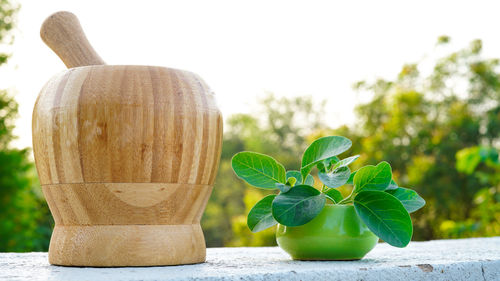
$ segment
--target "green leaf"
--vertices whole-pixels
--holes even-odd
[[[391,181],[387,188],[385,189],[388,190],[393,190],[398,188],[398,186],[395,181],[391,179]]]
[[[311,170],[313,166],[319,162],[340,154],[344,152],[350,148],[352,144],[350,140],[344,137],[338,136],[330,136],[316,139],[306,150],[302,158],[301,173],[304,178]]]
[[[296,179],[296,182],[301,183],[302,181],[302,177],[299,171],[293,170],[291,170],[286,172],[286,179],[288,182],[288,179],[292,177]]]
[[[279,183],[276,183],[276,189],[277,187],[280,191],[280,192],[284,193],[288,192],[291,188],[291,185]],[[292,179],[294,179],[293,177]]]
[[[352,172],[350,175],[350,176],[348,180],[345,184],[348,184],[353,185],[353,180],[355,175],[358,171],[359,170]]]
[[[336,203],[340,202],[343,198],[343,197],[339,190],[332,188],[324,192],[324,193]]]
[[[314,184],[314,177],[309,174],[308,174],[304,183],[306,185],[313,186]]]
[[[412,224],[410,216],[400,201],[392,195],[382,191],[362,191],[354,197],[354,206],[358,215],[372,232],[392,246],[401,247],[405,247],[411,239],[413,230]]]
[[[385,161],[380,163],[376,166],[371,165],[360,168],[355,175],[353,180],[355,188],[355,192],[370,190],[378,190],[382,191],[386,189],[390,183],[392,176],[391,166]]]
[[[287,226],[300,226],[312,220],[320,213],[324,206],[326,200],[325,195],[311,186],[305,185],[297,185],[291,189],[286,193],[282,193],[276,196],[272,204],[272,213],[274,218],[280,223]]]
[[[318,172],[318,176],[322,183],[331,188],[334,188],[339,187],[345,184],[349,178],[350,174],[350,170],[349,168],[344,166],[337,169],[332,172],[328,173]]]
[[[286,176],[287,182],[290,178],[294,178],[296,179],[296,183],[302,184],[302,176],[300,172],[295,170],[291,170],[286,172]],[[312,185],[314,184],[314,178],[310,175],[308,175],[304,184],[313,186]]]
[[[466,148],[457,152],[456,157],[456,169],[461,172],[468,174],[472,174],[476,169],[479,164],[483,162],[488,162],[499,163],[499,151],[493,147],[483,146],[476,146],[472,147]]]
[[[272,213],[272,203],[276,196],[277,195],[268,195],[258,202],[250,211],[247,218],[247,224],[249,228],[252,232],[258,232],[273,226],[277,224],[277,221],[273,218]]]
[[[251,185],[261,188],[268,189],[276,189],[276,183],[286,183],[285,168],[273,158],[263,154],[252,152],[240,152],[233,156],[232,161],[232,167],[237,176]]]
[[[418,195],[419,194],[415,191],[410,189],[399,187],[395,188],[397,189],[389,190],[384,191],[390,194],[397,198],[403,205],[406,210],[410,213],[414,212],[418,210],[423,207],[426,203],[424,199]]]
[[[331,169],[331,167],[335,164],[341,160],[336,156],[333,156],[317,163],[316,165],[319,171],[324,172]]]
[[[356,160],[357,159],[358,159],[360,155],[356,155],[354,156],[353,156],[343,159],[336,163],[335,164],[332,169],[333,170],[334,170],[338,169],[342,167],[346,167]]]
[[[289,177],[291,178],[287,178],[287,185],[292,186],[294,186],[295,185],[297,181],[295,177]]]

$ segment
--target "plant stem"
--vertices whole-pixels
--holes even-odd
[[[325,197],[331,201],[333,202],[331,203],[337,204],[339,203],[336,203],[334,199],[329,196],[325,194]]]
[[[344,199],[337,203],[338,204],[347,204],[352,202],[352,200],[350,200],[350,196],[345,198]]]
[[[337,203],[340,204],[346,204],[354,202],[352,201],[354,200],[350,198],[353,197],[354,193],[354,189],[352,190],[350,195],[339,202]]]

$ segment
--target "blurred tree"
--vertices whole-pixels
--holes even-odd
[[[384,159],[391,163],[395,177],[401,186],[409,186],[417,190],[427,201],[427,206],[413,215],[415,226],[414,238],[418,240],[441,238],[446,236],[440,231],[442,223],[452,221],[462,221],[472,216],[475,194],[490,184],[480,180],[475,174],[461,173],[455,169],[456,164],[455,155],[461,149],[481,144],[498,145],[500,140],[500,75],[497,71],[499,63],[498,59],[484,59],[481,55],[482,45],[480,40],[475,40],[466,48],[438,60],[429,75],[422,75],[417,64],[405,65],[396,80],[390,81],[381,79],[373,83],[360,82],[355,85],[356,90],[372,92],[374,98],[369,102],[358,106],[356,110],[359,120],[354,126],[336,131],[355,140],[352,152],[362,154],[361,162],[375,163]],[[440,37],[439,44],[449,43],[449,38]],[[499,235],[499,232],[490,232],[489,235]]]
[[[17,114],[17,104],[7,90],[0,90],[0,252],[9,251],[47,251],[50,237],[52,221],[46,204],[42,197],[33,164],[29,160],[29,150],[12,148],[10,144],[14,137],[12,133],[14,126],[14,120]],[[13,37],[11,32],[14,26],[14,21],[18,6],[7,0],[0,0],[0,45],[3,47],[12,43]],[[0,66],[6,63],[9,57],[8,53],[0,53]]]
[[[252,235],[246,226],[246,215],[253,204],[265,193],[248,187],[234,176],[230,164],[231,156],[240,151],[249,150],[270,154],[290,169],[298,169],[299,159],[308,143],[321,136],[332,134],[347,136],[353,141],[353,147],[347,154],[361,154],[361,158],[352,165],[354,169],[363,164],[374,164],[385,159],[392,164],[395,179],[400,185],[415,188],[427,201],[427,206],[413,215],[415,223],[414,239],[423,240],[440,238],[500,235],[499,218],[499,171],[482,158],[486,155],[494,155],[500,144],[500,88],[499,59],[486,59],[481,56],[482,42],[476,39],[468,47],[438,59],[426,75],[421,74],[419,64],[404,65],[396,80],[379,79],[372,83],[364,81],[356,83],[355,89],[372,94],[372,100],[356,107],[358,120],[354,125],[332,129],[325,125],[323,108],[313,105],[310,98],[277,99],[271,95],[261,101],[258,108],[263,111],[253,115],[243,114],[230,116],[227,121],[221,165],[214,192],[204,218],[204,224],[208,245],[274,245],[273,229]],[[450,37],[443,36],[438,39],[438,45],[444,45],[450,42]],[[479,145],[487,145],[489,150],[474,148]],[[344,186],[343,193],[349,193],[349,188]],[[467,154],[463,151],[478,152]]]
[[[473,202],[473,206],[471,210],[471,216],[462,220],[457,221],[447,220],[442,223],[440,227],[440,231],[445,238],[473,237],[486,236],[497,236],[500,232],[500,162],[498,150],[492,147],[484,146],[473,146],[475,147],[466,148],[459,151],[456,156],[456,167],[458,171],[466,174],[475,176],[482,183],[488,186],[481,189],[474,195]]]
[[[323,121],[324,112],[323,103],[314,103],[311,97],[279,98],[269,94],[259,101],[257,111],[253,114],[237,114],[229,116],[226,120],[221,161],[213,193],[207,206],[202,222],[208,246],[248,246],[275,245],[274,229],[254,234],[250,232],[246,225],[246,216],[251,207],[265,194],[269,194],[271,192],[250,187],[236,177],[231,168],[231,157],[239,151],[254,151],[267,154],[272,156],[289,169],[298,169],[300,165],[300,159],[308,143],[307,136],[318,129],[326,127]]]

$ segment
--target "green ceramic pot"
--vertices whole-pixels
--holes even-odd
[[[360,219],[356,213],[353,205],[340,205],[326,204],[323,210],[318,216],[308,223],[304,225],[296,227],[290,227],[279,224],[277,229],[276,236],[278,245],[296,260],[357,260],[363,258],[369,251],[373,249],[379,240]]]

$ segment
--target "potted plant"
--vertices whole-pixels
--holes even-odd
[[[239,152],[232,157],[232,167],[237,176],[253,186],[264,189],[278,190],[278,194],[268,195],[258,202],[248,214],[247,225],[253,233],[277,225],[276,239],[279,246],[291,255],[293,259],[306,260],[352,260],[361,259],[374,247],[380,238],[392,246],[405,247],[411,239],[413,231],[412,223],[409,213],[416,211],[425,205],[425,201],[415,191],[398,186],[392,178],[391,166],[386,162],[382,162],[375,166],[365,166],[351,173],[348,166],[360,156],[358,154],[341,160],[336,156],[350,149],[352,142],[343,136],[328,136],[316,140],[304,151],[300,171],[286,171],[284,166],[271,157],[263,154],[252,152]],[[310,173],[315,166],[318,170],[318,177],[322,184],[321,190],[314,188],[314,178]],[[344,185],[352,185],[352,192],[344,198],[338,188]]]

